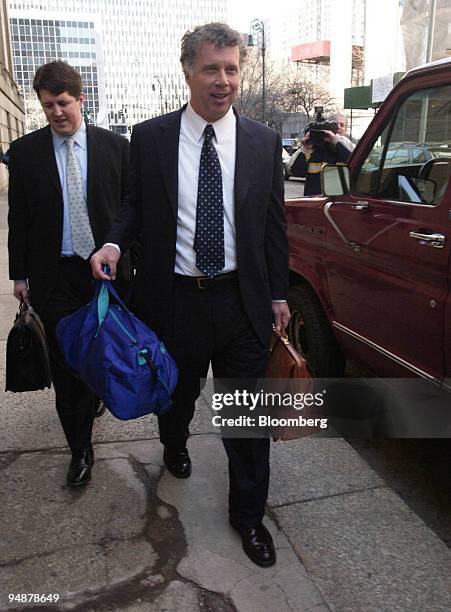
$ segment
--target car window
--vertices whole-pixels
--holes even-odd
[[[409,159],[408,149],[404,148],[399,148],[394,151],[393,157],[392,155],[391,160],[387,153],[387,155],[385,160],[385,164],[389,163],[390,162],[393,164],[399,164],[408,163]]]
[[[451,87],[447,86],[417,91],[404,100],[394,117],[387,125],[369,153],[358,173],[353,176],[353,190],[360,195],[366,195],[415,204],[435,204],[439,202],[446,190],[451,172]]]
[[[388,155],[390,160],[392,158],[395,150],[393,147],[386,148],[387,136],[390,127],[388,124],[376,141],[365,160],[352,184],[352,191],[356,191],[358,194],[367,195],[373,195],[377,190],[377,182],[382,159],[384,155]]]
[[[413,148],[411,154],[412,158],[411,159],[412,163],[423,163],[429,159],[431,159],[433,156],[430,151],[424,148],[423,149],[414,147],[416,148]]]

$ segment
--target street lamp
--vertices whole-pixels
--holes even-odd
[[[261,32],[262,38],[261,48],[262,56],[262,123],[266,124],[266,92],[265,79],[266,75],[265,66],[265,54],[266,50],[265,41],[265,33],[264,22],[260,19],[257,18],[252,21],[250,25],[251,29],[251,32]],[[253,37],[252,33],[249,33],[248,46],[254,46]]]
[[[153,77],[153,81],[156,81],[158,83],[159,91],[160,109],[160,113],[163,114],[164,112],[163,108],[162,89],[161,81],[158,75],[154,75]],[[152,84],[152,91],[156,91],[156,87],[154,82]]]

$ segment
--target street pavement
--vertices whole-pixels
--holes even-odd
[[[200,398],[189,444],[193,465],[192,478],[178,481],[164,469],[155,419],[151,416],[130,422],[120,422],[108,413],[95,421],[94,444],[96,460],[91,484],[83,490],[73,492],[64,485],[69,456],[53,405],[53,390],[22,394],[2,393],[0,441],[0,610],[56,610],[148,612],[326,612],[443,612],[451,610],[451,551],[343,439],[320,438],[319,434],[300,440],[273,444],[271,488],[265,522],[277,545],[278,564],[265,570],[254,565],[242,551],[240,540],[227,523],[227,464],[221,441],[213,426],[206,401]],[[6,192],[0,193],[0,384],[4,389],[5,342],[16,307],[7,275]],[[59,595],[57,603],[38,603],[37,596]],[[23,595],[9,604],[10,595]]]

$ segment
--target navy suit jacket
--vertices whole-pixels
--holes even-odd
[[[131,195],[109,233],[106,241],[117,243],[124,250],[140,232],[142,237],[142,260],[139,272],[134,306],[138,315],[144,320],[163,338],[171,331],[171,319],[176,247],[178,198],[178,152],[181,116],[184,108],[172,113],[143,122],[134,128],[131,143]],[[285,299],[288,291],[288,252],[283,194],[283,176],[280,137],[275,131],[257,122],[237,115],[236,128],[236,158],[234,188],[238,280],[243,303],[257,335],[264,344],[268,344],[272,329],[272,299]]]

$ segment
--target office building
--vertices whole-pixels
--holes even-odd
[[[8,13],[8,9],[6,0],[0,0],[0,147],[3,152],[7,151],[10,143],[24,133],[24,123],[25,119],[23,99],[13,78],[13,72],[11,50],[11,43],[9,34]],[[6,167],[0,163],[0,189],[7,187],[7,176]]]
[[[363,69],[364,55],[363,51],[365,18],[365,0],[343,0],[339,2],[328,0],[305,0],[299,8],[297,24],[298,40],[291,48],[291,60],[300,66],[307,67],[313,79],[327,89],[340,105],[343,99],[343,88],[353,85],[363,84]]]
[[[32,13],[29,17],[12,9],[10,17],[10,21],[15,77],[24,94],[26,107],[26,117],[27,131],[32,131],[46,124],[40,105],[32,86],[34,74],[39,66],[54,59],[65,59],[79,71],[82,77],[85,95],[84,111],[87,118],[95,119],[99,111],[102,92],[98,82],[100,53],[98,51],[99,43],[96,39],[96,32],[93,21],[80,18],[76,20],[58,18],[58,15]]]
[[[124,133],[135,123],[179,107],[187,98],[187,89],[179,62],[181,38],[188,28],[211,21],[226,21],[227,0],[84,0],[10,0],[10,19],[38,19],[56,22],[54,26],[45,26],[44,36],[53,37],[50,52],[72,64],[84,66],[90,79],[92,97],[91,104],[93,118],[99,124]],[[36,41],[33,26],[38,32],[39,26],[31,24],[31,34],[24,34],[31,39],[17,41],[25,53],[14,57],[22,59],[23,72],[30,72],[28,66],[36,66],[36,57],[43,57],[36,45],[46,44],[52,41]],[[75,56],[78,50],[89,57]],[[19,38],[22,34],[19,22],[14,22],[19,28]],[[19,63],[15,60],[15,66],[19,69]],[[52,59],[45,55],[45,61]],[[44,35],[37,33],[39,39]]]
[[[321,88],[329,91],[339,104],[342,100],[344,87],[363,83],[363,78],[365,11],[365,0],[297,0],[286,5],[283,10],[274,8],[266,21],[268,56],[287,73],[290,69],[315,83]]]

